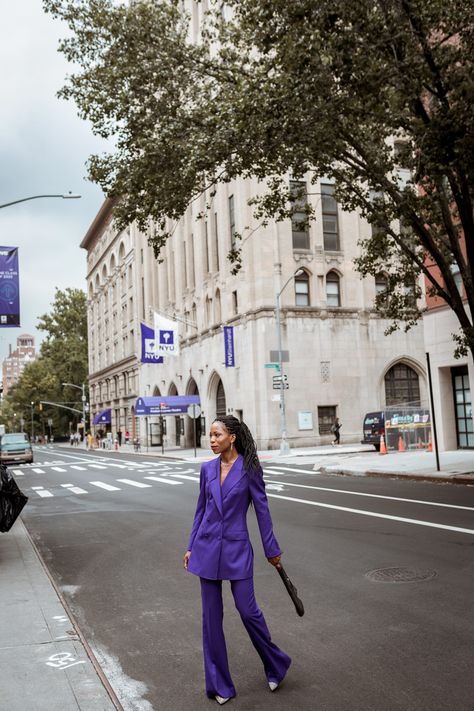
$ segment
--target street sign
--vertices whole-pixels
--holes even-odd
[[[197,404],[192,404],[188,406],[187,411],[188,416],[192,418],[197,418],[199,417],[201,413],[201,409],[199,405]]]
[[[283,375],[276,375],[272,377],[273,382],[274,384],[276,383],[287,382],[287,375],[285,374]]]
[[[289,389],[289,384],[285,382],[280,382],[282,381],[278,382],[273,382],[273,388],[274,390],[278,390]]]
[[[280,366],[279,363],[265,363],[263,367],[269,369],[273,368],[279,370],[280,370]]]

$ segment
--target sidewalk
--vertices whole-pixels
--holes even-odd
[[[112,711],[123,708],[118,704],[113,703],[105,687],[87,653],[85,644],[73,624],[40,560],[22,521],[18,518],[10,532],[0,534],[0,708],[5,711]]]

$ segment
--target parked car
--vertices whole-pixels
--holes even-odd
[[[380,439],[381,435],[385,435],[385,413],[382,411],[376,411],[374,412],[366,413],[364,417],[363,428],[363,440],[361,440],[361,444],[373,444],[377,452],[380,450]]]
[[[29,463],[33,463],[33,452],[32,447],[27,435],[21,432],[16,433],[7,433],[0,436],[0,463],[17,463],[22,462]]]

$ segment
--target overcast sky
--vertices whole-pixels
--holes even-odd
[[[57,99],[55,95],[70,69],[64,58],[57,51],[58,40],[65,32],[64,26],[43,13],[41,0],[18,0],[12,3],[4,0],[0,16],[0,65],[2,69],[0,81],[0,204],[37,194],[73,192],[83,195],[80,200],[45,199],[32,201],[0,210],[0,246],[19,246],[21,328],[0,328],[0,359],[7,355],[9,343],[15,345],[17,336],[25,332],[33,334],[38,344],[43,335],[36,330],[37,317],[49,311],[56,288],[77,287],[85,289],[86,253],[78,246],[103,201],[101,190],[85,180],[85,163],[89,154],[103,150],[103,144],[93,136],[89,126],[78,118],[74,104]]]

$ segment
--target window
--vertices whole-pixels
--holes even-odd
[[[309,283],[309,276],[305,271],[295,277],[295,302],[297,306],[310,306]]]
[[[204,247],[205,251],[204,258],[204,264],[206,273],[210,273],[209,250],[209,245],[208,224],[205,220],[204,227]]]
[[[323,229],[324,249],[330,251],[338,251],[340,248],[338,222],[338,207],[334,195],[335,189],[334,185],[328,184],[321,184]]]
[[[195,235],[191,234],[190,239],[189,249],[190,253],[189,255],[190,265],[190,277],[191,287],[195,287],[195,269],[194,246],[194,236]]]
[[[218,222],[218,215],[216,211],[214,214],[214,270],[219,272],[219,246],[218,241],[219,243]]]
[[[233,314],[236,315],[238,314],[238,298],[237,291],[233,291],[232,294],[232,300]]]
[[[290,198],[294,211],[291,219],[292,227],[292,243],[293,249],[310,249],[309,241],[308,216],[306,209],[307,205],[307,194],[306,181],[290,181]]]
[[[319,434],[321,435],[330,434],[333,425],[336,417],[336,406],[322,406],[318,408],[318,414]]]
[[[403,363],[398,363],[391,368],[385,375],[385,386],[386,406],[406,404],[404,405],[421,406],[420,397],[419,379],[417,373],[410,367]]]
[[[234,197],[235,196],[231,195],[228,200],[229,210],[229,215],[230,237],[230,241],[231,249],[235,249],[235,233],[236,229],[235,220],[235,204]]]
[[[224,388],[221,380],[220,379],[217,387],[216,398],[216,416],[217,418],[225,416],[227,414],[226,409],[226,398]]]
[[[142,277],[141,280],[141,287],[142,307],[142,319],[145,320],[145,288],[144,277]]]
[[[457,290],[462,297],[463,294],[463,281],[462,276],[460,272],[459,266],[455,263],[450,266],[450,270],[453,276]]]
[[[383,293],[387,290],[388,283],[387,278],[385,274],[380,274],[375,277],[375,287],[376,295]]]
[[[188,283],[187,268],[187,260],[186,245],[186,241],[184,241],[183,244],[183,266],[182,264],[183,272],[183,282],[185,287],[187,287]]]
[[[341,305],[340,296],[340,281],[339,277],[335,272],[331,271],[326,276],[326,298],[328,307],[338,307]]]

